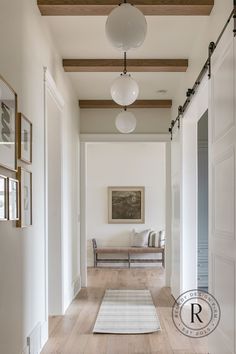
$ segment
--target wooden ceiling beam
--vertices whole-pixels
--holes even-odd
[[[116,6],[121,2],[118,0],[37,0],[38,6],[42,15],[47,16],[105,16],[109,14],[115,6]],[[133,0],[132,3],[138,7],[145,15],[172,16],[209,16],[214,5],[214,0]]]
[[[188,59],[127,59],[127,67],[129,72],[186,72],[188,65]],[[63,65],[65,72],[123,72],[124,63],[122,59],[63,59]]]
[[[115,101],[109,100],[79,100],[79,105],[81,109],[104,109],[119,108],[123,108],[114,102]],[[129,108],[171,108],[172,106],[172,100],[138,100],[128,107]]]

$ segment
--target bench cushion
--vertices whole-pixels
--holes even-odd
[[[118,253],[120,254],[125,253],[125,254],[129,253],[136,254],[155,253],[159,253],[164,251],[164,248],[156,247],[114,247],[100,247],[96,249],[95,248],[96,253],[107,253],[105,254],[113,253]]]

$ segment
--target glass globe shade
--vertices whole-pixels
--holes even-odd
[[[141,11],[135,7],[128,3],[124,3],[115,8],[110,14],[107,19],[106,24],[106,34],[108,39],[112,45],[116,48],[126,52],[130,49],[139,48],[137,47],[141,46],[145,39],[147,31],[147,23],[145,17]]]
[[[135,102],[139,94],[139,88],[137,82],[133,79],[132,79],[130,75],[126,74],[121,74],[119,78],[116,79],[113,83],[111,87],[111,96],[114,101],[118,104],[122,106],[128,106],[134,102]]]
[[[136,127],[136,119],[133,113],[129,112],[124,110],[125,111],[120,112],[117,117],[116,120],[116,128],[122,133],[130,133],[134,131]]]

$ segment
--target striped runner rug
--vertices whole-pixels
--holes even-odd
[[[112,290],[108,289],[105,293],[96,321],[93,331],[93,333],[105,333],[128,334],[150,333],[158,331],[161,329],[155,306],[154,306],[151,294],[149,290]]]

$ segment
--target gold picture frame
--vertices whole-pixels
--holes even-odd
[[[20,212],[19,209],[19,182],[17,179],[9,178],[8,179],[8,220],[13,221],[18,221]]]
[[[21,167],[19,167],[17,173],[17,178],[19,182],[19,196],[20,204],[19,202],[20,208],[19,207],[20,213],[20,217],[17,223],[17,226],[23,228],[32,226],[33,221],[32,220],[32,173],[29,171]]]
[[[108,187],[108,224],[145,224],[145,187]]]
[[[0,76],[0,124],[0,166],[9,170],[16,172],[17,170],[17,95],[10,85],[5,81],[1,75]]]
[[[8,198],[7,197],[7,177],[2,175],[0,175],[0,221],[6,221],[8,220],[7,205]]]
[[[32,164],[32,135],[33,131],[32,122],[21,113],[18,113],[18,158],[22,161],[28,164]]]

